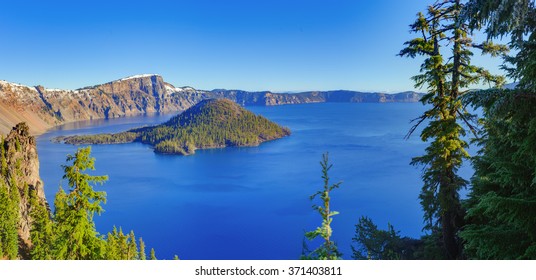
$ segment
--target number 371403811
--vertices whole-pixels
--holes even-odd
[[[333,275],[340,276],[342,275],[340,267],[301,267],[295,266],[297,267],[289,267],[288,270],[288,274],[291,275]]]

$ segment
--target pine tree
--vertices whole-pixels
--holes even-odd
[[[145,245],[140,237],[140,251],[139,251],[136,243],[136,239],[133,230],[127,235],[124,234],[121,227],[117,230],[118,229],[114,226],[113,231],[107,234],[106,245],[106,249],[105,258],[111,260],[132,260],[145,259]]]
[[[509,77],[520,82],[518,88],[523,89],[532,93],[536,92],[536,64],[533,62],[536,61],[536,3],[532,0],[496,0],[492,1],[482,0],[470,0],[464,16],[470,20],[470,26],[475,29],[484,26],[489,39],[496,38],[510,37],[509,47],[517,51],[511,55],[505,55],[505,64],[502,68],[507,71]]]
[[[332,164],[329,163],[328,152],[322,155],[322,161],[320,162],[322,169],[322,178],[324,182],[323,190],[317,192],[310,197],[311,200],[319,196],[322,202],[322,206],[314,205],[313,208],[322,216],[322,225],[315,230],[314,231],[306,232],[305,235],[309,240],[313,240],[320,236],[324,241],[322,245],[305,258],[328,260],[334,260],[339,259],[342,255],[338,250],[336,244],[331,240],[332,232],[331,224],[333,216],[339,213],[335,211],[331,211],[330,206],[330,192],[336,188],[339,188],[341,182],[330,185],[328,172],[332,168]]]
[[[110,260],[120,260],[120,252],[118,242],[118,234],[117,229],[114,225],[112,232],[107,233],[106,244],[106,254],[105,259]]]
[[[157,260],[155,253],[154,248],[151,248],[150,253],[150,260]]]
[[[473,163],[475,172],[472,182],[473,187],[467,202],[468,212],[468,224],[460,235],[466,241],[465,248],[469,257],[479,259],[536,259],[536,221],[533,216],[536,211],[536,190],[534,186],[536,179],[536,132],[534,128],[536,124],[536,99],[527,99],[515,101],[517,94],[507,94],[510,98],[499,97],[500,99],[514,101],[506,103],[493,103],[492,107],[484,107],[484,126],[485,136],[479,140],[481,148]]]
[[[510,77],[520,80],[516,90],[507,90],[497,89],[474,92],[466,98],[472,105],[483,109],[482,132],[478,143],[481,148],[473,163],[475,173],[472,179],[472,189],[467,202],[468,212],[468,224],[460,234],[466,243],[465,247],[468,258],[485,259],[536,259],[536,221],[534,217],[536,210],[536,144],[536,62],[536,9],[534,1],[519,1],[505,0],[491,1],[471,0],[466,16],[472,19],[472,27],[485,26],[487,34],[491,38],[510,36],[510,47],[517,50],[516,55],[505,57],[506,67]]]
[[[126,236],[123,232],[121,226],[119,229],[119,232],[117,236],[117,243],[119,254],[119,258],[122,260],[127,260],[128,258],[128,236]]]
[[[105,202],[105,192],[94,191],[92,184],[98,183],[101,184],[107,180],[107,176],[93,176],[83,172],[87,170],[94,170],[94,158],[90,157],[91,147],[79,148],[75,154],[67,156],[67,161],[73,164],[63,166],[65,174],[63,178],[68,180],[69,193],[65,193],[61,187],[55,198],[56,244],[56,257],[60,259],[102,259],[104,256],[104,252],[105,241],[99,236],[94,224],[93,219],[94,214],[100,214],[103,210],[100,204]]]
[[[140,236],[139,241],[139,259],[142,260],[146,260],[145,245],[145,244]]]
[[[373,223],[371,219],[367,217],[361,217],[356,225],[356,231],[355,235],[351,240],[357,244],[357,247],[352,246],[353,259],[389,260],[391,260],[412,258],[414,256],[405,256],[404,251],[405,250],[402,238],[400,237],[399,232],[395,230],[393,226],[390,223],[387,230],[379,230],[377,226]]]
[[[467,133],[462,123],[474,131],[470,116],[464,108],[460,98],[467,92],[467,87],[481,81],[493,82],[499,85],[504,81],[501,77],[492,75],[485,69],[471,65],[472,48],[479,48],[485,53],[498,54],[505,49],[488,42],[479,45],[472,42],[470,30],[460,15],[464,8],[460,0],[435,1],[428,9],[426,15],[419,13],[416,21],[411,26],[411,30],[420,36],[404,44],[408,45],[398,55],[410,57],[422,56],[426,57],[420,69],[421,74],[412,77],[417,87],[427,86],[429,92],[421,98],[422,104],[430,104],[432,108],[426,111],[408,133],[408,138],[422,122],[429,121],[428,125],[422,130],[421,138],[424,142],[431,141],[424,156],[413,158],[411,164],[424,166],[423,176],[424,185],[419,197],[424,211],[425,229],[435,234],[440,231],[445,252],[445,258],[456,259],[462,258],[461,244],[457,234],[463,224],[464,215],[459,196],[460,189],[466,186],[467,181],[457,174],[458,169],[469,156],[466,150],[468,144],[463,138]],[[445,59],[442,53],[442,48],[450,47],[450,56]]]
[[[135,260],[139,258],[139,254],[135,236],[133,231],[132,230],[128,236],[128,250],[127,259],[130,260]]]
[[[57,259],[126,259],[132,260],[141,258],[145,259],[145,245],[140,237],[140,250],[144,251],[139,253],[133,230],[127,235],[114,227],[112,232],[107,234],[107,240],[100,236],[95,227],[93,220],[94,214],[100,214],[103,210],[100,204],[105,202],[105,192],[94,191],[93,185],[104,182],[108,176],[94,176],[87,174],[85,170],[94,170],[94,158],[90,157],[91,148],[78,149],[75,155],[67,155],[67,162],[72,164],[63,166],[65,174],[63,178],[67,180],[69,188],[67,194],[61,186],[55,198],[55,212],[52,219],[46,205],[40,202],[35,189],[31,188],[27,183],[20,180],[22,173],[19,167],[15,166],[11,169],[2,167],[2,171],[10,176],[0,176],[0,259],[14,259],[19,257],[18,239],[19,205],[21,201],[29,201],[29,214],[31,222],[30,235],[31,246],[30,251],[31,258],[40,260]],[[5,162],[5,149],[1,140],[0,158]],[[22,198],[18,187],[22,185]]]
[[[41,204],[39,201],[35,190],[30,190],[30,199],[31,209],[30,216],[32,220],[30,234],[32,245],[30,253],[32,259],[37,260],[50,260],[54,259],[54,242],[55,244],[53,229],[53,223],[50,218],[50,214],[45,205]]]
[[[18,255],[18,235],[17,231],[18,227],[18,200],[14,201],[13,197],[18,196],[18,190],[5,184],[3,180],[0,177],[0,254],[0,259],[4,258],[11,259],[16,259]]]

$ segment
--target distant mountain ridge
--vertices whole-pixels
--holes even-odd
[[[54,126],[73,121],[131,116],[143,114],[181,112],[203,100],[215,98],[227,98],[243,106],[267,106],[291,104],[332,102],[417,102],[423,94],[410,91],[393,94],[361,92],[344,90],[330,91],[313,91],[297,93],[276,93],[268,91],[253,92],[238,90],[200,90],[189,87],[176,87],[164,81],[162,77],[156,74],[143,74],[116,80],[106,83],[73,90],[49,89],[39,86],[32,87],[0,80],[0,132],[4,134],[10,131],[13,126],[20,122],[27,122],[32,134],[39,134]]]

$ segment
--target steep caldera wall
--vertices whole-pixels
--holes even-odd
[[[16,124],[23,121],[29,124],[31,134],[39,134],[45,131],[50,127],[72,121],[129,116],[150,113],[157,113],[180,112],[205,99],[214,98],[226,98],[242,105],[258,105],[262,106],[326,102],[417,102],[421,95],[414,92],[407,92],[395,94],[373,93],[367,93],[351,91],[319,91],[290,94],[283,93],[261,92],[252,92],[237,90],[197,90],[190,87],[182,87],[178,88],[166,82],[158,75],[147,74],[134,76],[99,85],[72,90],[47,89],[41,86],[31,87],[4,81],[0,81],[0,132],[6,133]]]
[[[2,211],[3,234],[1,242],[3,247],[9,247],[7,243],[18,244],[18,258],[29,258],[29,249],[31,246],[30,232],[32,221],[30,214],[32,208],[39,204],[48,208],[48,206],[45,196],[43,183],[39,176],[39,162],[36,147],[35,137],[29,135],[29,127],[24,123],[20,123],[15,126],[7,136],[0,135],[0,160],[1,164],[0,169],[0,200]],[[9,254],[8,250],[4,250],[0,257],[2,258]],[[33,205],[31,200],[32,192],[34,194]],[[13,233],[13,238],[9,238],[10,234],[8,231]]]

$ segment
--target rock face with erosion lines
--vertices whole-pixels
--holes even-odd
[[[0,158],[2,163],[0,188],[5,188],[6,193],[10,193],[11,200],[18,204],[18,219],[17,228],[19,248],[19,253],[21,258],[28,258],[31,245],[30,232],[32,221],[30,214],[32,210],[32,205],[30,200],[31,192],[36,193],[37,203],[48,206],[45,196],[44,187],[43,183],[39,176],[39,163],[36,146],[35,138],[29,134],[29,127],[24,123],[18,123],[10,132],[6,137],[2,135],[0,143],[1,147]],[[14,194],[13,191],[18,193]]]

